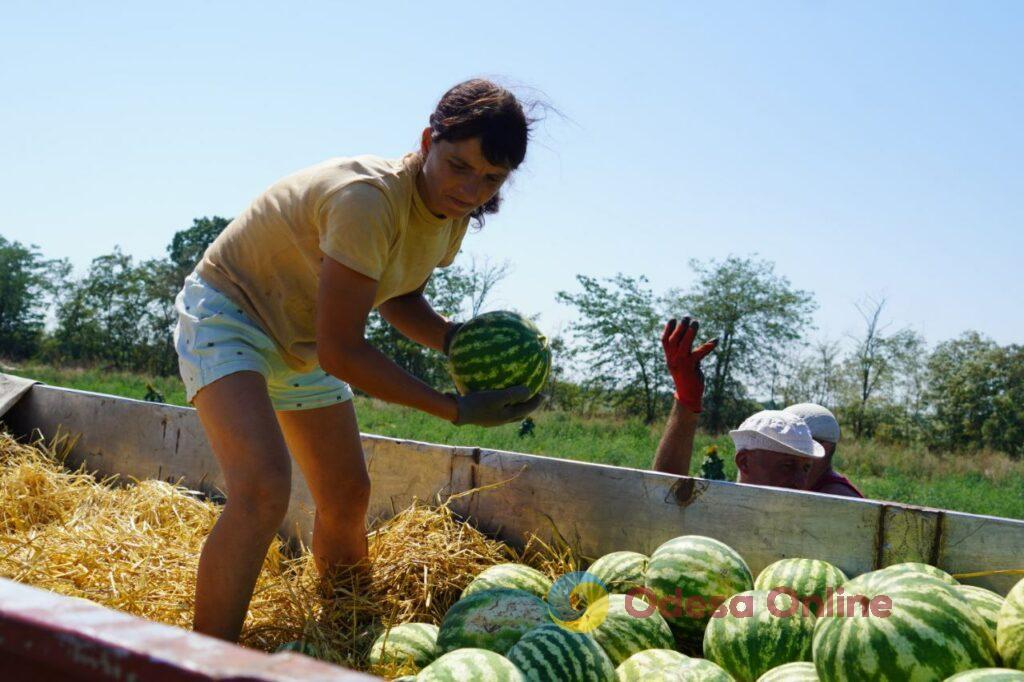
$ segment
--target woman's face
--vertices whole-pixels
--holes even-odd
[[[417,179],[417,187],[428,209],[435,214],[451,218],[463,218],[489,201],[500,189],[511,171],[507,168],[490,164],[482,153],[480,138],[476,137],[452,142],[444,140],[434,142],[430,138],[430,128],[423,132],[422,149],[425,159],[421,174]]]

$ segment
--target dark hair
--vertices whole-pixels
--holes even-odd
[[[537,120],[527,116],[521,103],[511,91],[487,79],[471,79],[455,85],[442,96],[430,118],[431,136],[433,141],[458,141],[476,137],[480,137],[482,153],[489,163],[515,170],[524,161],[532,124]],[[500,192],[470,214],[482,226],[485,214],[498,212],[501,201]]]

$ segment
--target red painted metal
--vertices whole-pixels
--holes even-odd
[[[0,578],[0,679],[21,682],[49,680],[112,680],[128,682],[368,682],[377,678],[324,663],[296,653],[266,654],[174,627],[149,621],[81,599],[64,596]]]

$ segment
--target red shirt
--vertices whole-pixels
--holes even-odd
[[[840,485],[845,487],[854,493],[857,497],[864,498],[864,495],[854,486],[850,480],[841,474],[833,470],[829,470],[822,475],[810,490],[814,492],[825,492],[824,488],[833,485]]]

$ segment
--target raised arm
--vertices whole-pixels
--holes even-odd
[[[692,455],[693,441],[702,406],[702,397],[704,389],[704,377],[699,363],[717,346],[717,338],[692,349],[699,326],[697,321],[685,316],[681,321],[669,320],[663,331],[662,343],[667,365],[675,385],[675,400],[664,432],[652,463],[652,470],[688,476]]]

